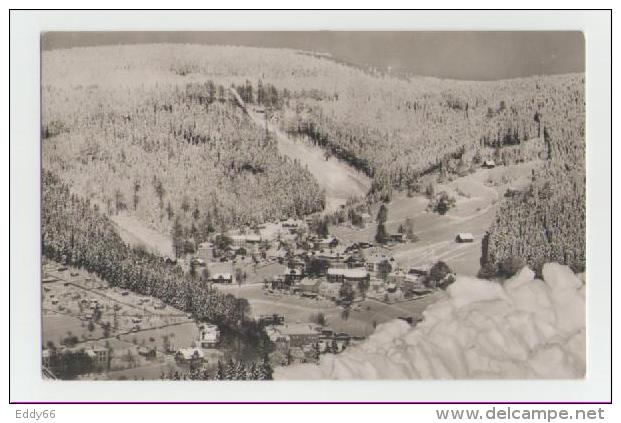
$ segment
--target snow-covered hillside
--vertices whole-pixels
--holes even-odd
[[[455,283],[448,288],[446,297],[428,307],[424,314],[424,320],[414,328],[399,320],[380,325],[368,339],[338,355],[328,354],[322,356],[319,365],[306,364],[277,368],[274,375],[276,379],[463,379],[580,378],[584,377],[586,365],[585,310],[585,282],[564,265],[546,264],[543,269],[543,281],[534,278],[534,273],[526,267],[503,284],[467,277],[458,277]]]

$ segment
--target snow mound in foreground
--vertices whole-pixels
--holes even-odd
[[[469,277],[458,277],[455,283],[448,287],[446,297],[431,305],[424,311],[424,320],[413,328],[403,321],[397,320],[380,325],[368,339],[338,355],[328,354],[322,356],[319,364],[304,364],[276,368],[274,375],[275,379],[467,379],[582,378],[585,374],[586,349],[585,328],[585,285],[568,267],[557,264],[546,264],[543,269],[543,281],[535,279],[532,271],[526,267],[503,284]]]

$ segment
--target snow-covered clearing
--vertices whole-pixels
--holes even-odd
[[[172,241],[171,237],[155,230],[136,217],[128,214],[117,214],[109,217],[116,226],[122,239],[131,246],[141,246],[154,253],[164,256],[173,256]]]
[[[263,128],[267,125],[270,132],[277,140],[280,153],[300,162],[302,166],[306,167],[325,191],[326,197],[325,212],[332,212],[338,210],[339,206],[344,205],[348,199],[357,197],[363,198],[370,189],[371,181],[368,177],[334,156],[326,159],[325,151],[301,138],[295,139],[279,129],[275,125],[266,123],[265,115],[248,110],[249,115],[255,123]]]

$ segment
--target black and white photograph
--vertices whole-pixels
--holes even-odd
[[[313,422],[346,418],[357,421],[614,420],[612,358],[615,341],[613,241],[621,235],[613,220],[613,168],[620,152],[613,150],[613,54],[612,9],[484,9],[492,4],[475,0],[471,9],[283,9],[269,0],[259,9],[172,9],[157,0],[151,9],[10,9],[8,39],[9,218],[6,309],[8,346],[0,351],[8,357],[9,419],[105,422],[115,421],[228,420]]]
[[[586,242],[585,37],[581,31],[290,31],[48,32],[41,33],[41,375],[45,380],[188,381],[454,379],[583,379],[586,374]]]

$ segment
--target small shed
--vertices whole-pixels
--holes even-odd
[[[459,243],[469,243],[474,242],[474,236],[470,233],[458,233],[456,237],[456,241]]]
[[[482,167],[485,168],[490,169],[495,167],[495,163],[494,160],[485,160],[483,163]]]

